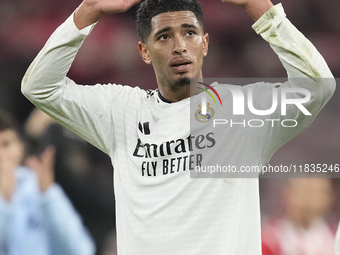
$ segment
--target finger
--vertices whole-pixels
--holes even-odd
[[[47,167],[53,166],[54,163],[56,150],[54,146],[51,145],[47,147],[46,148],[42,154],[41,156],[41,160],[44,166]]]
[[[142,1],[140,0],[134,0],[133,3],[134,1],[134,5]]]
[[[37,157],[33,156],[29,157],[28,157],[25,162],[27,167],[28,167],[37,172],[41,172],[41,164],[38,159]]]

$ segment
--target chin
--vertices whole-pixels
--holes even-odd
[[[183,77],[181,78],[175,82],[175,86],[176,85],[181,87],[188,86],[190,85],[190,78],[187,77]]]
[[[175,92],[181,89],[182,88],[189,86],[190,86],[190,78],[186,77],[181,77],[183,78],[180,78],[176,80],[174,80],[168,83],[168,88],[171,90],[169,91]]]

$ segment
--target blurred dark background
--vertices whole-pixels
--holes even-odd
[[[23,125],[34,106],[20,94],[20,82],[27,68],[51,34],[73,11],[82,2],[78,0],[0,0],[0,107],[14,113]],[[79,140],[58,126],[53,127],[44,134],[45,139],[57,143],[59,148],[67,148],[63,153],[74,156],[66,158],[60,152],[56,162],[63,161],[75,166],[76,170],[70,174],[62,170],[63,166],[56,167],[56,178],[62,185],[82,215],[86,224],[95,238],[99,249],[98,254],[110,254],[110,248],[102,248],[114,246],[110,240],[114,240],[114,204],[112,184],[112,168],[109,159],[100,152],[84,142]],[[251,29],[253,22],[242,8],[223,4],[217,0],[201,0],[205,13],[206,30],[210,35],[209,53],[205,60],[204,69],[204,77],[262,77],[266,78],[277,77],[285,77],[286,73],[278,59],[266,42]],[[69,73],[69,77],[81,84],[109,83],[126,84],[147,89],[157,87],[152,67],[143,62],[137,50],[138,37],[134,25],[136,8],[132,8],[127,13],[107,16],[100,21],[85,42],[78,55]],[[310,128],[279,150],[272,160],[272,164],[289,164],[314,163],[331,164],[340,163],[340,120],[339,116],[340,96],[337,91],[334,96],[316,119]],[[340,77],[340,0],[282,0],[287,16],[304,35],[311,40],[325,58],[335,77]],[[283,207],[279,195],[282,179],[262,179],[260,183],[262,217],[266,219],[278,214]],[[340,217],[340,203],[337,199],[328,217],[334,226]],[[334,179],[335,194],[339,197],[339,181]],[[73,139],[73,146],[68,147],[68,139]],[[280,1],[274,0],[274,5]]]

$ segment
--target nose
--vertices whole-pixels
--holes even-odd
[[[186,52],[187,51],[186,44],[184,40],[181,36],[176,36],[174,42],[173,54],[176,55],[176,54],[180,55]]]

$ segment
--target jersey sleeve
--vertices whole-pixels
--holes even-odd
[[[48,236],[55,254],[72,255],[95,255],[95,246],[91,237],[83,224],[79,214],[75,210],[69,199],[59,185],[53,184],[42,196],[42,209],[46,220]]]
[[[310,92],[311,98],[301,105],[312,115],[308,115],[294,104],[287,104],[285,115],[280,106],[271,116],[264,116],[265,119],[275,120],[275,126],[273,121],[267,121],[268,125],[259,131],[258,142],[261,149],[259,151],[259,157],[263,159],[261,163],[266,164],[276,150],[303,130],[310,125],[312,121],[333,94],[335,89],[335,80],[324,59],[310,41],[287,19],[281,4],[278,4],[265,13],[253,26],[256,32],[262,36],[270,45],[279,58],[287,72],[288,79],[287,82],[274,84],[270,83],[259,83],[254,85],[254,105],[259,109],[269,109],[272,104],[272,93],[273,89],[279,89],[282,96],[283,90],[292,92],[286,92],[287,98],[295,100],[304,99],[307,95],[301,92]],[[288,119],[297,121],[296,127],[286,127],[280,123]]]
[[[117,106],[124,104],[133,92],[134,93],[139,89],[114,84],[102,85],[98,84],[93,86],[79,85],[66,76],[77,53],[87,35],[89,34],[94,25],[92,25],[80,31],[78,30],[73,21],[73,14],[62,25],[57,28],[29,67],[22,81],[22,93],[35,105],[63,125],[104,152],[108,154],[113,145],[113,127]]]

